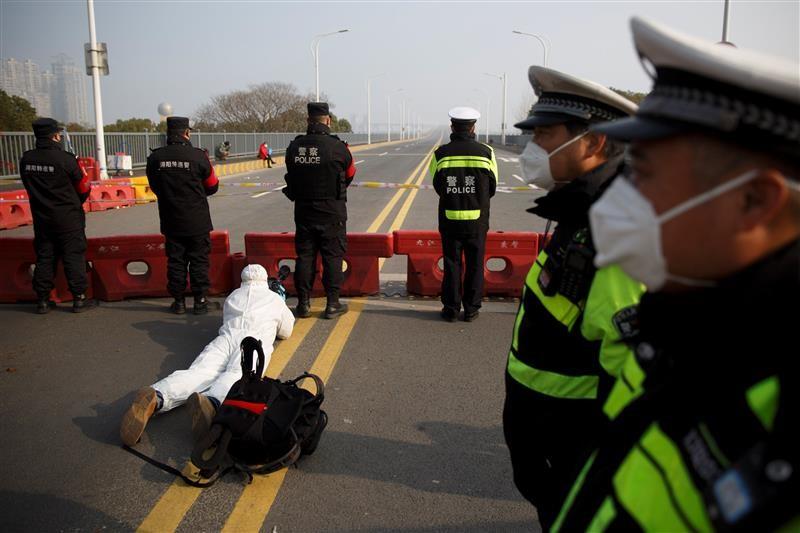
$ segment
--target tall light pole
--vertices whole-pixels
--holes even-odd
[[[490,112],[489,114],[490,106],[490,99],[489,94],[485,91],[481,89],[475,88],[474,91],[481,93],[486,99],[486,112],[484,120],[485,124],[485,142],[488,143],[489,141],[489,120]]]
[[[488,76],[494,77],[500,79],[503,84],[502,104],[503,112],[501,126],[501,144],[505,146],[506,134],[506,128],[507,106],[507,78],[506,73],[499,74],[485,73]]]
[[[95,112],[96,132],[96,152],[97,164],[100,169],[100,179],[108,179],[105,151],[103,118],[102,111],[102,102],[100,84],[100,65],[95,25],[94,8],[94,4],[93,0],[87,0],[88,19],[90,38],[89,48],[91,59],[91,72],[93,84],[93,95]]]
[[[380,77],[384,75],[384,72],[367,78],[366,82],[367,88],[367,131],[368,136],[367,140],[367,144],[371,144],[371,81],[376,78]]]
[[[319,42],[325,37],[331,36],[336,34],[348,32],[349,28],[318,35],[316,35],[312,41],[311,48],[312,54],[314,58],[315,64],[316,92],[316,101],[319,101],[320,97],[319,72]]]
[[[512,33],[525,36],[536,38],[542,46],[544,55],[543,58],[543,66],[547,67],[548,61],[548,55],[550,46],[549,41],[546,36],[530,33],[523,32],[516,30],[512,30]],[[544,41],[547,40],[547,42]]]
[[[394,93],[398,93],[403,91],[402,87],[401,89],[397,89],[393,91],[387,95],[387,142],[391,141],[391,95]]]

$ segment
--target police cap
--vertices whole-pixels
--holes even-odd
[[[166,119],[167,123],[167,130],[174,131],[184,131],[188,129],[191,130],[189,123],[189,119],[186,117],[175,116],[171,116]]]
[[[637,106],[628,99],[597,83],[572,76],[556,70],[539,66],[530,66],[528,74],[530,83],[539,99],[532,109],[532,114],[525,120],[514,125],[521,130],[531,130],[538,126],[545,126],[576,121],[587,122],[601,122],[618,119],[636,113]]]
[[[475,123],[480,117],[480,113],[475,108],[461,106],[459,107],[455,107],[449,110],[448,114],[452,123],[470,125]]]
[[[56,120],[45,117],[35,120],[32,124],[32,126],[35,137],[40,138],[48,138],[61,130],[61,128]]]
[[[324,102],[309,102],[307,105],[308,117],[328,116],[330,114],[329,109],[328,103]]]
[[[653,91],[644,99],[636,116],[607,124],[599,125],[595,129],[612,137],[627,140],[661,138],[689,131],[706,132],[734,143],[752,146],[800,161],[800,67],[790,62],[750,51],[699,40],[639,18],[633,18],[631,24],[635,45],[640,56],[655,68]]]

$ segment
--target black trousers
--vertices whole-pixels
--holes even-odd
[[[210,286],[208,273],[209,269],[209,256],[211,249],[211,239],[209,233],[196,236],[184,237],[178,237],[166,235],[166,252],[168,260],[167,271],[167,287],[169,294],[175,298],[183,297],[186,291],[187,277],[187,266],[191,283],[192,293],[197,297],[206,295]]]
[[[465,312],[469,313],[477,311],[481,307],[484,278],[484,260],[486,237],[486,232],[482,232],[476,235],[466,236],[458,236],[441,233],[444,262],[444,274],[441,300],[444,307],[453,309],[457,312],[461,310],[462,301]],[[465,266],[464,279],[462,292],[462,254]]]
[[[61,233],[35,232],[34,245],[36,256],[36,266],[33,276],[32,286],[38,298],[47,298],[53,288],[57,264],[59,257],[62,261],[70,292],[75,296],[85,294],[88,284],[85,255],[87,247],[87,242],[84,229]]]
[[[328,301],[332,303],[338,302],[339,295],[343,277],[342,268],[343,258],[347,249],[346,226],[345,221],[323,225],[309,225],[296,223],[295,246],[297,256],[294,277],[295,286],[300,300],[307,300],[311,294],[316,273],[316,262],[317,254],[321,254],[323,269],[322,280]]]

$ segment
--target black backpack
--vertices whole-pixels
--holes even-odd
[[[265,361],[261,341],[247,336],[240,345],[241,350],[243,377],[234,383],[214,417],[209,434],[198,442],[192,453],[192,462],[201,469],[201,476],[210,477],[222,466],[230,463],[236,470],[262,474],[273,472],[294,463],[303,455],[310,455],[315,451],[327,422],[327,415],[320,407],[324,399],[324,385],[318,376],[306,373],[293,380],[285,382],[263,376]],[[312,379],[316,386],[316,395],[296,385],[306,379]],[[257,370],[252,370],[254,352],[258,354]]]
[[[127,446],[122,446],[128,451],[150,463],[181,478],[188,484],[199,487],[208,487],[230,470],[245,472],[251,478],[253,473],[266,474],[294,464],[302,455],[310,455],[315,451],[327,422],[327,415],[320,407],[324,399],[324,384],[318,376],[308,373],[285,382],[263,376],[265,360],[261,341],[247,336],[240,345],[243,374],[241,379],[234,383],[216,414],[208,435],[196,443],[191,455],[192,463],[200,469],[199,479],[189,477],[175,468],[157,461]],[[312,379],[317,387],[315,395],[296,384],[306,379]],[[253,352],[258,354],[257,369],[253,371]]]

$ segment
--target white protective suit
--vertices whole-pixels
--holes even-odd
[[[261,340],[265,357],[265,369],[269,362],[275,338],[285,339],[291,335],[294,323],[294,316],[281,297],[269,289],[267,272],[261,265],[251,264],[243,268],[241,287],[233,291],[225,300],[223,311],[223,323],[216,338],[208,344],[188,369],[176,371],[151,386],[163,397],[162,412],[175,408],[184,403],[192,393],[198,392],[217,399],[221,404],[234,382],[241,378],[240,343],[247,335]]]

